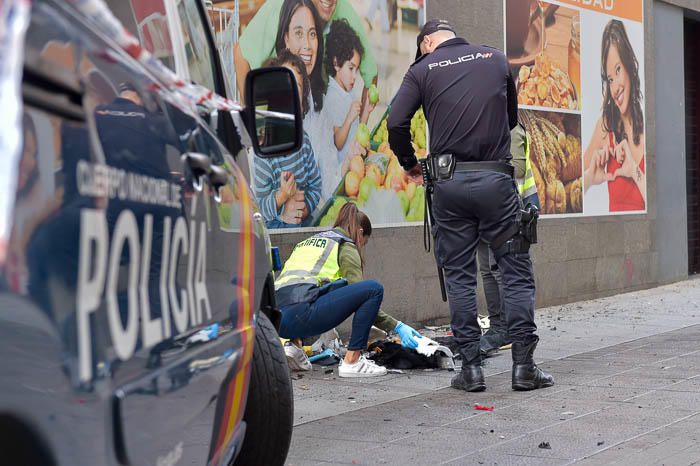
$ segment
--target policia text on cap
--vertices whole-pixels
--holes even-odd
[[[485,390],[479,347],[480,330],[477,320],[475,251],[480,237],[491,244],[503,277],[504,311],[513,345],[512,388],[518,390],[530,390],[553,385],[553,379],[534,365],[533,354],[538,341],[534,319],[535,286],[528,245],[535,240],[534,229],[521,227],[523,212],[514,182],[510,151],[510,131],[517,123],[517,103],[515,87],[506,57],[501,51],[490,47],[469,44],[466,40],[456,37],[453,29],[445,20],[429,20],[418,35],[417,59],[407,72],[392,106],[388,121],[389,141],[402,166],[414,181],[421,182],[421,172],[410,141],[410,119],[422,104],[429,128],[432,176],[435,181],[433,203],[435,251],[439,266],[444,269],[453,331],[463,359],[462,372],[451,381],[453,387],[469,391]]]

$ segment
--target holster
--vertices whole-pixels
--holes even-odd
[[[511,227],[492,241],[491,247],[497,259],[507,254],[518,253],[525,253],[529,251],[531,245],[537,243],[537,226],[539,215],[539,211],[537,207],[529,204],[524,208],[519,210],[515,220]]]
[[[429,158],[430,162],[429,164],[431,173],[430,173],[433,180],[444,181],[452,180],[454,175],[456,164],[456,159],[452,153],[445,154],[431,155]]]

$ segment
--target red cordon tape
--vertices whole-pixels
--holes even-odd
[[[492,411],[494,410],[494,406],[483,406],[478,404],[474,404],[474,409],[478,410],[487,411]]]

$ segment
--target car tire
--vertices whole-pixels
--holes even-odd
[[[235,466],[265,465],[269,466],[284,465],[291,441],[293,425],[293,396],[291,379],[284,351],[277,332],[269,319],[264,313],[260,312],[256,319],[257,324],[250,382],[244,420],[246,424],[246,433],[241,451],[233,464]]]

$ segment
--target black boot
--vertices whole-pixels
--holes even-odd
[[[470,365],[463,365],[460,373],[451,379],[451,387],[469,392],[477,392],[484,391],[486,387],[481,366],[476,364],[472,364]]]
[[[485,383],[483,373],[481,366],[481,356],[479,350],[479,342],[475,341],[460,347],[459,352],[462,358],[462,367],[461,372],[452,379],[451,386],[457,389],[464,390],[468,392],[475,392],[485,390]]]
[[[518,342],[513,342],[512,347],[513,366],[512,371],[512,386],[513,390],[523,391],[549,387],[554,385],[553,377],[539,369],[534,363],[533,354],[539,340],[535,340],[526,345]]]

